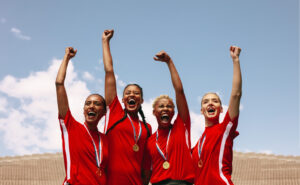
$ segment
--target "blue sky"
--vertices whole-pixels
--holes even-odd
[[[200,113],[200,99],[205,92],[214,91],[219,93],[226,109],[231,89],[232,71],[232,63],[229,53],[229,45],[238,45],[243,49],[240,57],[243,80],[243,93],[238,130],[241,134],[235,139],[234,149],[243,152],[256,152],[280,155],[300,155],[299,100],[299,2],[295,0],[282,1],[276,0],[248,1],[239,1],[235,0],[207,2],[203,1],[177,1],[165,0],[139,1],[135,0],[121,1],[81,1],[59,0],[46,1],[30,0],[26,1],[6,0],[0,2],[0,156],[50,152],[61,152],[61,139],[57,117],[56,99],[54,82],[57,70],[63,56],[65,47],[72,46],[79,50],[68,70],[66,85],[71,109],[76,119],[82,120],[82,109],[85,98],[89,93],[96,92],[103,94],[104,86],[104,75],[102,57],[101,34],[106,29],[115,29],[115,34],[111,42],[111,48],[114,61],[115,72],[118,78],[118,89],[119,95],[125,84],[133,82],[140,84],[144,90],[145,102],[143,106],[148,120],[156,130],[156,123],[151,113],[151,104],[153,99],[160,94],[174,95],[167,66],[153,61],[154,54],[163,49],[170,54],[181,76],[190,109],[192,120],[192,141],[195,143],[202,133],[204,126],[203,118]]]

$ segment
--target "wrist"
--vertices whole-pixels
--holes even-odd
[[[233,62],[239,62],[239,57],[234,57],[232,58]]]

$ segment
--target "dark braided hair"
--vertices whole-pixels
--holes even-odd
[[[150,137],[150,133],[151,134],[147,124],[146,121],[142,108],[142,107],[141,105],[138,111],[138,112],[142,118],[143,122],[144,125],[147,130],[147,137]],[[110,133],[108,132],[110,131],[116,126],[124,120],[125,120],[127,116],[127,112],[125,108],[124,111],[124,115],[121,119],[116,122],[107,130],[106,134]],[[124,96],[124,93],[127,87],[132,86],[132,85],[138,87],[141,93],[141,97],[143,98],[143,91],[141,87],[137,84],[129,84],[124,88],[123,93]]]

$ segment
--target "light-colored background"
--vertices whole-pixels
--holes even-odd
[[[161,94],[168,94],[174,98],[174,93],[166,65],[153,61],[153,55],[162,49],[167,51],[173,59],[182,79],[192,118],[192,142],[195,143],[200,136],[204,128],[203,118],[200,113],[200,99],[205,92],[214,91],[220,93],[226,111],[231,90],[232,64],[229,52],[230,45],[237,45],[242,48],[241,61],[243,80],[243,93],[238,130],[241,134],[236,138],[234,149],[243,152],[256,152],[289,155],[300,155],[299,120],[299,2],[295,0],[278,0],[244,1],[233,0],[208,2],[204,1],[161,0],[143,1],[134,0],[98,1],[83,1],[57,0],[47,1],[29,0],[25,1],[9,0],[0,0],[0,156],[50,152],[61,152],[61,138],[57,116],[57,110],[54,80],[66,46],[73,46],[79,51],[69,66],[66,83],[71,110],[77,120],[83,121],[82,110],[85,97],[90,93],[104,93],[104,76],[102,58],[101,35],[104,29],[115,28],[115,35],[111,42],[111,46],[115,69],[118,79],[118,95],[122,92],[124,85],[133,82],[143,86],[145,103],[143,105],[147,119],[152,125],[155,132],[157,123],[152,115],[151,103],[155,97]]]

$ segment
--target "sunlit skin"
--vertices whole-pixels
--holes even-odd
[[[104,101],[100,96],[96,95],[90,95],[86,100],[84,106],[84,113],[85,121],[90,130],[97,130],[97,127],[99,120],[106,114]]]
[[[204,96],[201,103],[201,112],[204,116],[205,118],[205,126],[207,127],[212,126],[219,123],[219,117],[221,112],[222,114],[223,110],[219,97],[216,94],[210,93]]]
[[[140,107],[143,102],[143,100],[142,95],[140,90],[137,86],[133,85],[129,85],[124,91],[122,101],[124,104],[126,110],[130,116],[134,119],[138,119],[138,111]]]
[[[174,115],[174,105],[172,101],[166,98],[161,98],[163,99],[159,99],[155,105],[153,112],[153,114],[156,118],[158,123],[158,129],[169,129],[171,124],[171,121]]]

